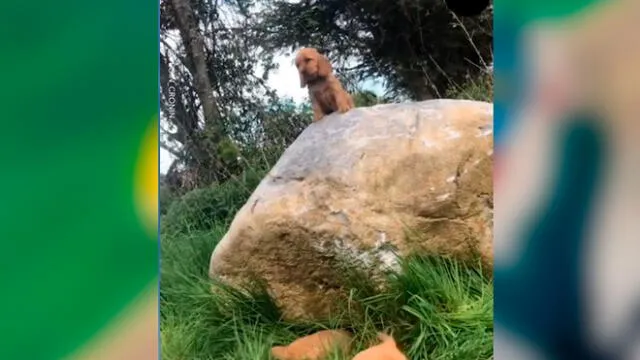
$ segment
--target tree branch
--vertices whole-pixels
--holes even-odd
[[[160,141],[159,143],[161,148],[166,150],[167,151],[172,155],[177,158],[181,158],[182,156],[179,152],[165,142],[164,141]]]

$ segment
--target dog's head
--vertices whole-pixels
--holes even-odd
[[[357,354],[352,360],[382,360],[380,359],[389,360],[408,360],[408,358],[399,350],[395,341],[392,336],[388,335],[384,333],[380,333],[378,337],[382,342],[377,345],[371,347]]]
[[[278,360],[287,360],[289,359],[289,355],[288,348],[285,346],[275,346],[271,348],[271,353],[272,357]]]
[[[300,85],[302,89],[309,83],[316,80],[321,80],[327,78],[333,71],[332,67],[327,57],[321,54],[314,48],[302,48],[298,53],[295,59],[295,64],[298,70],[300,78]]]

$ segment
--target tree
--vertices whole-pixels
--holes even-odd
[[[441,0],[404,0],[400,2],[377,0],[304,0],[293,3],[288,0],[161,0],[160,58],[161,112],[161,146],[176,158],[166,175],[166,186],[182,192],[244,176],[248,168],[268,168],[310,122],[308,104],[299,107],[289,99],[281,99],[267,85],[269,74],[275,67],[273,59],[276,53],[303,45],[317,47],[326,51],[336,65],[337,73],[352,93],[358,106],[368,106],[404,97],[420,99],[443,95],[452,84],[466,84],[467,77],[481,71],[483,60],[489,63],[491,56],[491,9],[479,17],[461,20],[447,11]],[[373,77],[386,79],[386,87],[393,91],[383,98],[358,88],[357,82]],[[356,66],[347,69],[348,60],[355,60]]]
[[[356,90],[358,91],[352,92],[352,96],[356,107],[367,107],[383,103],[386,103],[385,99],[380,98],[377,94],[371,91],[367,90]]]
[[[272,55],[260,53],[256,37],[244,28],[251,16],[247,9],[248,3],[236,0],[231,6],[221,0],[162,0],[160,4],[161,10],[161,46],[160,65],[161,99],[161,145],[176,158],[167,175],[167,184],[174,187],[195,187],[226,180],[241,171],[238,160],[242,146],[256,133],[265,104],[275,99],[275,94],[265,86],[268,74],[273,67]],[[257,67],[262,67],[265,74],[261,77],[255,75]]]
[[[286,0],[266,0],[257,25],[261,30],[264,46],[272,51],[294,49],[301,46],[313,46],[323,49],[330,57],[343,65],[341,70],[346,73],[355,72],[359,78],[381,77],[385,79],[392,95],[419,100],[443,96],[449,87],[464,83],[469,78],[481,73],[492,60],[492,5],[480,16],[461,19],[449,11],[442,0],[410,0],[396,1],[374,0],[304,0],[293,2]],[[358,64],[352,68],[343,67],[349,58],[355,58]]]

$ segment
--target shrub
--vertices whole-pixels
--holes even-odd
[[[453,86],[447,91],[446,98],[461,99],[482,101],[493,102],[493,87],[494,83],[493,74],[488,71],[482,73],[478,76],[470,79],[465,83],[460,86]]]
[[[159,188],[159,206],[161,215],[165,215],[173,202],[176,200],[176,196],[170,189],[167,185],[163,185],[161,184]]]
[[[190,233],[196,231],[206,231],[212,229],[215,224],[228,224],[236,213],[244,204],[260,181],[265,172],[260,170],[246,170],[241,177],[229,180],[221,184],[215,184],[208,187],[195,189],[185,194],[171,203],[165,216],[161,218],[161,230],[162,234],[181,233]]]

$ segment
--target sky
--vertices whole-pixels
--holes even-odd
[[[271,72],[268,81],[269,86],[276,91],[279,96],[283,97],[287,96],[293,98],[296,102],[300,103],[308,100],[306,88],[300,88],[297,70],[294,64],[294,55],[280,55],[275,58],[279,68]],[[160,148],[160,173],[165,174],[171,164],[173,157],[165,150]],[[381,95],[384,91],[380,80],[365,81],[361,86],[365,89],[370,90]]]

